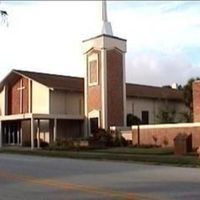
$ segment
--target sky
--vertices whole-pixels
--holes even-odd
[[[184,85],[189,78],[200,76],[200,58],[199,54],[200,50],[200,1],[108,1],[108,19],[112,25],[114,36],[127,39],[126,68],[126,81],[132,83],[158,86],[169,85],[176,83]],[[82,54],[82,40],[101,34],[101,1],[96,1],[1,1],[0,8],[6,10],[9,15],[9,26],[0,25],[0,81],[13,69],[17,69],[83,77],[85,74],[84,62]]]

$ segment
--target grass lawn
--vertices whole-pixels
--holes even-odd
[[[174,153],[173,148],[144,148],[128,147],[115,147],[117,148],[112,148],[100,150],[95,150],[98,152],[112,153],[125,154],[137,154],[142,155],[140,154],[147,155],[172,155]]]
[[[105,160],[110,160],[135,162],[139,162],[155,164],[159,164],[159,165],[163,164],[181,166],[196,167],[200,167],[200,161],[196,156],[192,154],[183,156],[175,156],[173,153],[173,149],[169,148],[142,148],[126,147],[124,148],[112,148],[101,150],[74,151],[69,151],[39,150],[19,149],[21,148],[15,149],[10,148],[4,149],[3,148],[0,152],[3,153],[21,154],[28,155],[34,155],[43,156],[56,157],[69,158],[82,159]]]

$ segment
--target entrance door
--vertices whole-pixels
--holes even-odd
[[[98,128],[98,118],[90,118],[90,133],[92,134],[96,132]]]

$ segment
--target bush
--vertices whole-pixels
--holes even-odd
[[[136,116],[132,114],[127,114],[127,126],[129,126],[141,124],[141,122],[140,118],[139,118]]]
[[[49,143],[48,143],[42,139],[40,139],[40,147],[44,148],[42,147],[48,147],[49,145]],[[34,147],[37,147],[37,139],[34,139]]]
[[[65,150],[72,149],[74,147],[73,140],[70,138],[66,138],[61,139],[57,139],[54,143],[53,141],[49,146],[50,149],[59,150]]]
[[[91,148],[88,145],[88,141],[86,139],[78,138],[64,138],[62,139],[57,139],[56,142],[53,142],[50,144],[48,149],[51,150],[78,150],[76,151],[82,150],[86,150]]]
[[[89,144],[92,146],[101,147],[99,148],[108,147],[112,147],[127,146],[128,144],[128,142],[124,139],[126,138],[124,138],[118,134],[114,137],[112,136],[110,132],[108,132],[103,129],[98,129],[93,135],[93,136],[89,138]]]

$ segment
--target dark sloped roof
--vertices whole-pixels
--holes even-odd
[[[43,73],[26,71],[18,70],[13,70],[13,72],[17,73],[24,76],[36,81],[50,88],[65,90],[79,92],[83,92],[84,88],[84,79],[82,78],[75,77],[69,76],[59,75]]]
[[[135,84],[127,83],[126,86],[126,92],[128,97],[148,98],[159,99],[165,99],[172,100],[183,101],[183,93],[182,91],[170,88],[162,87],[151,86]]]
[[[6,82],[10,82],[16,76],[21,75],[19,76],[24,76],[40,83],[50,88],[64,90],[75,92],[84,92],[84,80],[85,79],[76,77],[60,75],[51,74],[36,72],[17,70],[12,70],[3,80],[0,84],[0,91],[3,87],[3,86]],[[126,91],[127,97],[149,98],[158,99],[166,99],[170,100],[183,101],[183,94],[181,91],[169,88],[152,86],[143,85],[127,83],[126,86]]]

